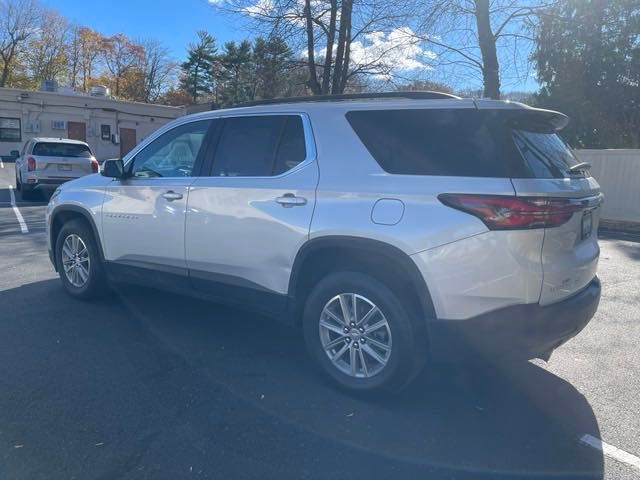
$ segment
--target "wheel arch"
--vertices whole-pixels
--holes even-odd
[[[291,319],[295,324],[300,317],[306,297],[317,280],[336,269],[349,270],[361,270],[388,284],[402,296],[409,294],[427,324],[429,318],[435,318],[435,311],[428,287],[416,264],[405,252],[386,242],[361,237],[343,236],[325,236],[309,240],[299,249],[293,264],[288,291]],[[349,254],[355,254],[355,259],[346,259]]]
[[[74,205],[59,205],[51,214],[50,233],[50,244],[55,256],[57,238],[58,234],[65,223],[75,219],[79,219],[89,225],[93,233],[98,249],[101,261],[104,261],[104,254],[100,236],[94,220],[91,214],[84,208]],[[57,270],[57,265],[53,265]]]

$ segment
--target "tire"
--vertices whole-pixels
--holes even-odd
[[[22,199],[26,201],[32,201],[36,199],[37,197],[37,193],[32,186],[24,185],[21,184],[21,189]]]
[[[19,178],[17,172],[16,173],[15,177],[16,189],[17,191],[21,191],[22,188],[21,183],[19,180]]]
[[[57,237],[55,247],[55,256],[57,269],[64,289],[73,297],[80,299],[92,299],[100,296],[106,287],[105,273],[96,241],[91,229],[84,221],[72,220],[63,225]],[[87,251],[88,262],[83,261],[84,256],[79,257],[79,263],[84,267],[83,271],[78,270],[75,278],[72,272],[68,275],[63,264],[63,260],[69,260],[68,250],[63,254],[65,243],[68,239],[72,248],[74,241],[73,236],[79,238],[76,251],[81,253],[83,244]],[[85,280],[83,277],[87,271]]]
[[[337,272],[324,277],[313,289],[307,299],[303,317],[303,326],[305,342],[312,357],[326,375],[339,386],[353,392],[374,392],[379,391],[396,392],[407,386],[423,368],[427,354],[426,329],[420,328],[418,316],[404,306],[399,295],[373,277],[357,272]],[[386,319],[386,325],[363,333],[345,325],[342,330],[344,341],[339,340],[340,330],[326,328],[327,323],[335,327],[343,317],[339,297],[342,293],[348,310],[354,310],[349,305],[356,294],[356,317],[364,328],[374,327]],[[372,304],[380,310],[367,318],[369,310],[373,310]],[[381,362],[369,353],[372,349],[385,362]],[[355,374],[351,356],[353,350],[356,358]],[[337,364],[329,358],[329,354],[336,355]],[[338,319],[326,313],[325,308],[335,314]],[[367,372],[362,366],[362,357],[367,365]],[[380,349],[380,345],[387,346],[389,350]],[[345,352],[339,357],[339,352],[346,348]]]

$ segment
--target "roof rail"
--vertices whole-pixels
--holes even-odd
[[[415,100],[442,99],[460,99],[461,97],[446,93],[430,91],[399,91],[397,92],[365,93],[302,96],[271,99],[253,101],[237,104],[230,108],[235,108],[255,106],[292,103],[315,102],[343,101],[348,100],[404,99]]]

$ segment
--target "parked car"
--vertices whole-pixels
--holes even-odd
[[[53,190],[62,183],[89,174],[98,172],[99,166],[87,143],[75,140],[56,138],[34,138],[26,142],[20,155],[15,161],[16,183],[16,189],[22,192],[22,197],[26,200],[32,199],[39,190]]]
[[[100,296],[106,281],[137,283],[253,308],[301,327],[308,350],[317,364],[336,383],[353,391],[396,390],[408,384],[425,367],[440,359],[458,360],[482,356],[501,361],[543,358],[580,331],[595,314],[601,293],[596,271],[599,253],[596,234],[602,197],[598,184],[556,133],[569,121],[563,114],[503,101],[463,99],[440,93],[423,92],[410,94],[358,95],[309,99],[289,99],[186,116],[163,127],[122,159],[105,161],[101,175],[79,179],[58,188],[47,208],[49,254],[67,292],[78,299]]]

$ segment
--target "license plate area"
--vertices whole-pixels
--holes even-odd
[[[72,165],[64,164],[59,164],[58,167],[58,171],[71,171],[72,169]]]
[[[588,238],[592,235],[593,223],[593,212],[590,210],[584,213],[582,217],[581,226],[581,239],[584,240]]]

